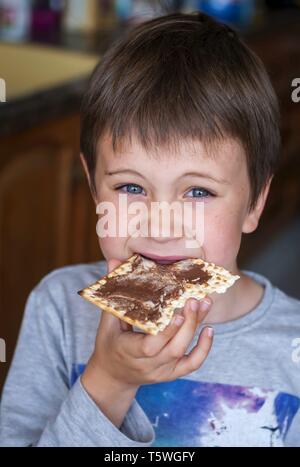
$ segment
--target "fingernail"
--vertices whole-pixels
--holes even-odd
[[[206,327],[207,333],[208,337],[212,338],[214,334],[214,329],[211,327]]]
[[[201,307],[203,311],[205,311],[209,310],[209,309],[211,306],[211,302],[209,300],[205,299],[203,300],[201,300]]]
[[[199,302],[195,300],[191,300],[190,305],[190,307],[193,312],[197,312],[198,311],[199,303]]]
[[[181,315],[175,314],[177,315],[173,317],[172,322],[174,324],[178,326],[179,326],[183,323],[184,319],[185,318]]]

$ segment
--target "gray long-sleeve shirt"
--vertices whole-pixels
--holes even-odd
[[[76,292],[106,273],[106,262],[98,262],[65,267],[48,274],[34,289],[29,296],[15,354],[3,392],[0,411],[0,446],[201,446],[300,446],[300,303],[273,286],[265,277],[245,271],[263,285],[265,290],[263,298],[258,306],[242,318],[227,323],[214,325],[215,335],[213,347],[204,365],[198,370],[175,381],[141,386],[119,430],[105,416],[85,391],[79,378],[93,350],[101,310],[81,298]],[[198,329],[189,350],[197,343]]]

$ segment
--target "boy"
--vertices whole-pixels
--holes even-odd
[[[151,20],[136,27],[110,49],[94,71],[82,106],[81,158],[96,206],[103,201],[113,203],[119,219],[119,195],[125,193],[128,205],[139,200],[147,206],[154,202],[204,203],[204,241],[197,247],[187,249],[183,237],[102,236],[99,241],[106,261],[62,268],[46,276],[30,294],[18,344],[2,397],[1,414],[1,445],[34,446],[300,446],[300,372],[292,357],[294,339],[300,337],[300,303],[276,288],[263,276],[238,269],[237,259],[242,233],[254,232],[258,224],[278,162],[280,147],[278,107],[269,79],[261,62],[240,40],[233,30],[200,13],[169,15]],[[113,269],[136,252],[161,260],[172,257],[198,257],[222,266],[241,278],[225,293],[201,300],[189,299],[180,315],[162,332],[155,336],[137,332],[124,322],[84,301],[76,292]]]

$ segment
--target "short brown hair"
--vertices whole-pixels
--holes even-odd
[[[209,143],[227,136],[237,139],[245,150],[251,190],[250,209],[254,207],[260,193],[277,168],[280,151],[279,112],[277,99],[267,73],[261,61],[245,44],[233,29],[200,12],[194,12],[188,14],[178,13],[166,15],[146,21],[132,28],[107,51],[94,71],[83,99],[81,118],[81,150],[86,160],[93,188],[95,192],[94,177],[96,162],[96,149],[99,138],[108,130],[112,137],[113,151],[124,137],[130,139],[133,131],[145,149],[177,143],[185,139],[197,139],[204,143]]]

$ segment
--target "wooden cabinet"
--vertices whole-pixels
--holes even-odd
[[[74,263],[94,261],[101,259],[96,233],[96,216],[94,206],[79,158],[79,116],[76,114],[17,135],[1,139],[0,148],[1,157],[0,162],[0,337],[6,340],[7,364],[0,363],[0,389],[13,353],[27,296],[31,290],[44,275],[55,268]]]

